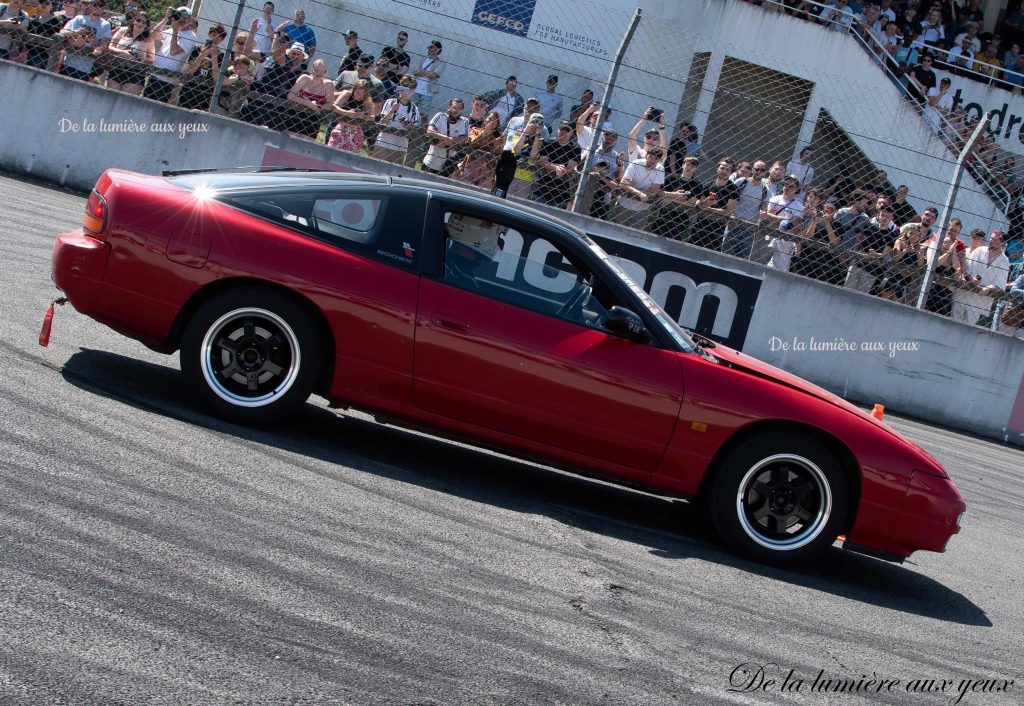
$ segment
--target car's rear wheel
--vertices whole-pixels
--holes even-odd
[[[849,484],[840,463],[826,446],[814,439],[796,433],[780,432],[752,437],[733,449],[723,461],[714,479],[710,502],[711,516],[724,542],[740,554],[765,563],[784,565],[809,561],[824,552],[840,533],[849,512]]]
[[[180,365],[189,389],[205,407],[219,417],[241,424],[263,424],[278,420],[298,411],[311,393],[320,370],[321,358],[314,326],[301,306],[285,294],[260,288],[246,287],[228,291],[213,298],[201,306],[186,325],[181,344]]]

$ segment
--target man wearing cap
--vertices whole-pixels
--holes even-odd
[[[363,53],[359,56],[355,67],[351,70],[347,70],[340,73],[335,81],[335,86],[338,91],[353,87],[359,80],[364,79],[370,83],[370,97],[375,107],[375,112],[379,115],[384,102],[389,96],[383,83],[379,78],[373,75],[372,70],[376,61],[373,55]]]
[[[440,58],[443,47],[439,40],[432,40],[428,47],[427,55],[420,61],[417,69],[412,74],[416,81],[416,86],[411,100],[418,108],[423,122],[428,119],[431,102],[438,89],[438,82],[445,68],[445,63]]]
[[[533,181],[533,175],[528,163],[533,141],[546,139],[550,134],[542,121],[531,129],[528,119],[539,112],[539,103],[535,97],[531,97],[525,101],[525,113],[509,120],[504,131],[505,142],[502,153],[496,166],[495,188],[491,192],[504,198],[510,194],[515,196],[526,195]]]
[[[305,14],[304,9],[296,9],[292,21],[282,23],[277,27],[278,31],[284,31],[292,41],[301,43],[309,59],[315,54],[317,43],[316,36],[314,30],[305,23]]]
[[[151,31],[151,35],[156,37],[157,43],[153,66],[164,71],[156,71],[152,73],[143,93],[145,97],[167,103],[173,103],[180,73],[190,53],[198,44],[195,33],[191,29],[192,18],[190,10],[185,6],[173,10],[169,9],[167,14]]]
[[[354,70],[358,64],[359,60],[363,53],[358,44],[359,37],[357,31],[351,30],[345,34],[345,43],[347,48],[347,52],[340,64],[338,72],[339,76],[344,72]]]
[[[1004,245],[1004,237],[1002,231],[994,230],[990,236],[988,246],[977,248],[968,256],[963,288],[956,290],[953,295],[952,316],[953,320],[973,325],[977,323],[979,318],[990,313],[994,297],[1003,294],[1008,283],[1009,261],[1003,251]]]
[[[510,118],[520,115],[523,111],[525,102],[523,98],[517,91],[517,78],[513,75],[507,76],[505,87],[483,94],[488,103],[488,111],[498,112],[500,119],[500,124],[504,127],[508,122]]]
[[[563,98],[556,92],[559,79],[557,75],[550,75],[547,79],[546,87],[545,91],[537,95],[540,107],[540,112],[545,118],[545,125],[549,130],[560,121],[563,110]]]
[[[965,71],[969,71],[973,70],[973,60],[976,53],[973,49],[972,41],[969,37],[965,37],[962,41],[949,52],[947,62],[954,67],[953,71],[959,75],[963,75]]]

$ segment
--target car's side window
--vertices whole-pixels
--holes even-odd
[[[606,308],[594,293],[594,278],[590,273],[580,268],[555,245],[543,237],[516,229],[510,225],[468,213],[447,210],[444,215],[445,242],[443,275],[446,283],[514,306],[588,326],[600,326],[607,315]]]
[[[380,199],[352,197],[317,197],[313,204],[312,211],[316,229],[320,232],[329,236],[341,238],[362,244],[368,244],[374,241],[376,236],[375,226],[380,216],[382,203]]]

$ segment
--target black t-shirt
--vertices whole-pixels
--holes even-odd
[[[937,78],[935,72],[930,69],[925,69],[920,63],[911,69],[911,75],[920,83],[924,86],[925,92],[937,85]],[[912,81],[908,87],[913,95],[923,104],[925,101],[925,96],[920,93]]]
[[[688,224],[692,213],[692,208],[674,204],[668,204],[660,207],[651,226],[651,231],[655,234],[674,239],[681,239]],[[672,174],[667,176],[662,192],[692,192],[694,196],[700,197],[704,191],[701,183],[695,179],[684,179],[680,174]]]
[[[539,168],[536,187],[538,194],[544,198],[561,201],[563,198],[567,202],[570,195],[573,179],[568,176],[561,178],[557,177],[547,169]],[[563,146],[555,139],[543,141],[539,149],[539,156],[544,156],[553,164],[565,165],[572,161],[579,161],[579,148],[571,141]]]
[[[345,71],[355,70],[359,59],[363,53],[360,47],[356,46],[349,49],[346,55],[342,61],[338,73]]]
[[[713,180],[702,188],[700,196],[705,205],[711,206],[715,208],[725,208],[730,200],[738,200],[740,193],[739,187],[731,181],[727,180],[725,185],[718,185],[717,180]],[[713,204],[708,203],[708,197],[714,193],[715,199]]]
[[[893,213],[895,223],[900,226],[913,221],[917,219],[917,214],[913,207],[906,201],[900,202],[892,201],[891,206]]]
[[[864,237],[859,248],[861,252],[868,253],[872,251],[883,253],[886,247],[891,247],[899,235],[898,229],[894,225],[891,229],[883,228],[877,224],[871,224],[864,232]],[[861,261],[859,265],[868,272],[877,275],[884,274],[884,264],[878,260],[873,261]]]
[[[204,56],[198,67],[192,77],[194,80],[198,80],[212,84],[216,78],[212,71],[212,62],[210,56]],[[192,49],[186,62],[190,63],[196,60],[205,47],[197,46]],[[218,49],[218,67],[224,62],[224,52]]]
[[[720,249],[724,232],[728,221],[720,216],[711,214],[706,214],[698,217],[695,221],[689,243],[703,247],[713,249]],[[703,204],[712,208],[721,209],[726,207],[730,200],[739,200],[740,189],[730,180],[726,180],[725,184],[719,185],[716,179],[703,186],[700,194],[700,198]],[[708,200],[714,194],[714,202]]]
[[[389,46],[383,49],[381,53],[381,57],[387,60],[390,64],[394,64],[400,66],[409,66],[411,61],[410,55],[403,50]],[[394,72],[389,71],[388,78],[397,84],[398,80],[398,74]]]
[[[292,86],[302,73],[301,67],[295,67],[288,63],[280,65],[271,57],[263,75],[253,86],[254,91],[285,99]]]

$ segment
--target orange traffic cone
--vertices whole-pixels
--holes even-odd
[[[885,407],[881,404],[876,403],[872,409],[871,416],[879,420],[883,420]]]

